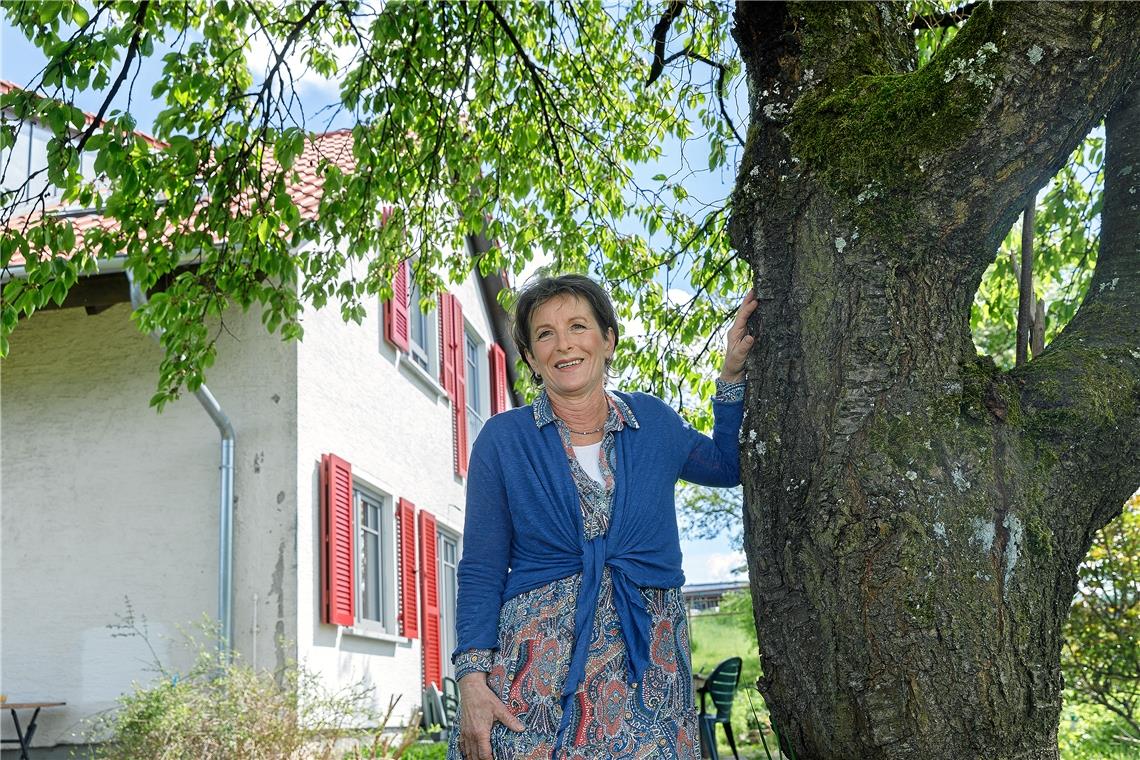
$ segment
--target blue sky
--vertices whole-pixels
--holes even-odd
[[[687,164],[695,169],[686,185],[694,205],[700,202],[714,202],[728,195],[735,177],[735,163],[714,173],[707,172],[707,152],[699,139],[682,146],[674,141],[663,145],[664,156],[657,164],[641,168],[637,175],[647,178],[660,172],[671,176]],[[711,541],[682,541],[685,574],[689,584],[730,579],[732,570],[743,565],[743,554],[730,549],[727,539]],[[34,81],[46,60],[38,49],[5,21],[0,23],[0,78],[22,85]],[[130,110],[141,131],[148,132],[163,104],[152,101],[149,94],[160,70],[157,64],[161,56],[159,52],[140,68],[130,101]],[[306,103],[306,111],[311,113],[337,97],[334,84],[313,75],[302,75],[299,79],[299,94]],[[90,112],[97,111],[101,101],[94,93],[81,93],[75,104]],[[675,273],[667,286],[691,293],[685,273]],[[743,131],[747,126],[738,115],[744,108],[740,102],[729,103],[739,131]],[[124,108],[127,101],[126,84],[112,107]],[[326,128],[324,121],[313,118],[308,127],[317,130]],[[251,61],[266,60],[268,51],[261,55],[255,49],[249,57]],[[327,127],[334,129],[350,125],[338,120]]]

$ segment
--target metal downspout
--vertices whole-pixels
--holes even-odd
[[[232,618],[233,516],[235,433],[230,421],[204,383],[194,394],[216,425],[221,435],[221,480],[220,497],[218,617],[220,626],[219,648],[228,661],[232,654],[233,648]],[[125,269],[130,287],[130,295],[133,308],[138,309],[148,301],[129,269]],[[156,330],[150,334],[158,342],[161,338],[161,331]]]

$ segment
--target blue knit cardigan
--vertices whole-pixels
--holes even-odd
[[[713,401],[714,431],[711,439],[692,428],[670,407],[652,395],[617,393],[630,407],[638,423],[615,433],[616,481],[609,532],[587,542],[584,536],[579,497],[556,424],[537,427],[530,405],[490,417],[474,444],[469,463],[463,557],[458,566],[457,651],[498,648],[498,619],[504,601],[557,580],[581,573],[582,579],[576,608],[574,649],[562,699],[564,708],[583,678],[603,567],[610,568],[617,614],[626,644],[632,678],[639,683],[648,665],[651,623],[640,588],[675,588],[684,584],[674,498],[677,479],[710,486],[732,487],[739,484],[739,436],[744,404]]]

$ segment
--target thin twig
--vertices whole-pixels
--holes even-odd
[[[498,25],[502,28],[511,42],[519,58],[523,63],[534,84],[546,129],[554,155],[555,162],[561,172],[563,165],[558,148],[558,142],[554,134],[546,104],[548,97],[537,66],[530,58],[507,20],[499,11],[495,3],[484,0],[483,5],[489,9]]]

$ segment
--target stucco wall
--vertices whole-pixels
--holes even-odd
[[[130,603],[140,624],[144,616],[152,644],[167,667],[185,668],[190,658],[178,632],[217,612],[218,560],[219,434],[193,395],[188,394],[159,414],[147,404],[156,387],[160,348],[129,321],[130,306],[121,304],[91,317],[81,309],[39,312],[18,327],[0,371],[0,689],[11,701],[62,700],[68,707],[41,713],[35,745],[80,740],[86,717],[109,706],[133,681],[153,679],[148,650],[140,639],[114,637],[110,628]],[[237,650],[267,668],[296,652],[276,645],[275,636],[287,636],[295,618],[296,404],[294,377],[296,346],[265,337],[256,311],[226,313],[216,364],[208,372],[207,383],[236,429],[234,636]],[[3,721],[4,738],[12,738],[10,720]]]
[[[344,323],[335,307],[305,314],[305,338],[298,355],[298,482],[302,484],[299,494],[298,547],[298,636],[300,657],[330,685],[359,681],[373,687],[376,709],[386,708],[391,696],[402,695],[396,718],[401,724],[421,699],[421,640],[396,636],[372,637],[320,622],[318,471],[321,453],[331,452],[351,462],[355,477],[390,497],[411,499],[419,510],[430,510],[441,526],[460,536],[463,522],[464,481],[454,474],[450,401],[436,381],[428,381],[383,339],[382,307],[374,301],[363,324]],[[461,301],[466,325],[489,346],[493,339],[488,315],[474,277],[450,289]]]

